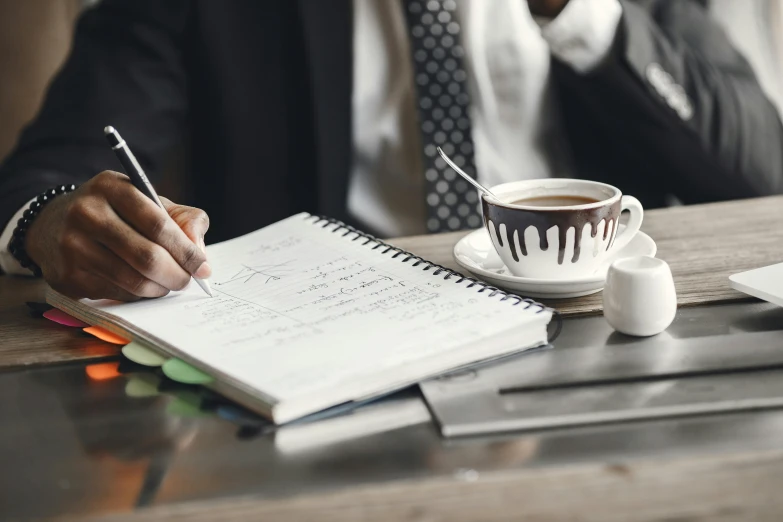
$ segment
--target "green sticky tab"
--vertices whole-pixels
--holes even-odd
[[[123,347],[122,350],[123,355],[133,362],[144,366],[153,367],[160,367],[166,362],[166,358],[160,355],[154,351],[134,341],[133,341]]]
[[[201,395],[197,392],[181,390],[171,396],[171,399],[166,406],[166,413],[180,417],[201,417],[209,415],[209,413],[201,409]]]
[[[160,395],[158,388],[161,379],[156,375],[147,373],[139,374],[131,375],[128,380],[125,387],[125,392],[128,397],[137,398],[145,398],[154,397]]]
[[[171,379],[180,383],[201,385],[208,384],[214,381],[214,378],[195,368],[181,360],[177,359],[168,359],[162,366],[162,370],[165,375]]]

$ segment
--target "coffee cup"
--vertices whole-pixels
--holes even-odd
[[[541,279],[563,280],[588,276],[596,272],[612,253],[624,248],[639,230],[643,219],[643,207],[635,197],[623,195],[619,189],[607,184],[584,180],[556,179],[540,179],[507,183],[490,188],[498,199],[482,194],[482,206],[484,221],[495,249],[510,272],[516,276]],[[624,229],[618,233],[620,214],[626,210],[630,212],[630,218]]]

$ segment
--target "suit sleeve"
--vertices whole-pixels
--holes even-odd
[[[655,0],[639,1],[621,0],[623,12],[612,51],[600,65],[584,75],[562,63],[555,65],[555,73],[561,77],[563,95],[577,101],[582,111],[613,141],[612,145],[633,157],[641,167],[637,173],[651,178],[646,182],[665,184],[675,196],[688,203],[769,195],[783,192],[783,127],[775,107],[762,90],[748,62],[734,49],[725,33],[708,15],[702,3],[695,0]]]
[[[187,0],[104,0],[99,6],[84,13],[78,22],[70,55],[50,86],[39,114],[23,132],[15,149],[0,168],[0,227],[4,226],[18,209],[37,194],[57,184],[84,182],[99,172],[107,169],[120,170],[121,166],[108,146],[103,134],[105,125],[113,125],[119,129],[144,167],[154,175],[165,152],[180,139],[187,110],[187,88],[183,62],[183,46],[189,9]]]

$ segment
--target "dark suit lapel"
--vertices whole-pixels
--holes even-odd
[[[334,217],[345,218],[347,190],[351,165],[351,98],[353,78],[353,23],[352,0],[299,0],[305,43],[305,51],[308,57],[312,88],[315,135],[318,172],[318,206],[321,211]]]

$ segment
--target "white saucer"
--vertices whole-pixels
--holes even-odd
[[[500,288],[515,292],[527,297],[542,298],[564,298],[584,296],[599,292],[604,286],[608,267],[617,259],[635,256],[655,256],[658,247],[648,235],[641,231],[621,250],[610,255],[598,270],[592,275],[579,278],[560,280],[549,280],[520,277],[511,274],[496,252],[486,229],[482,228],[471,233],[460,240],[454,247],[454,257],[457,263],[480,279]],[[625,227],[621,223],[619,231]]]

